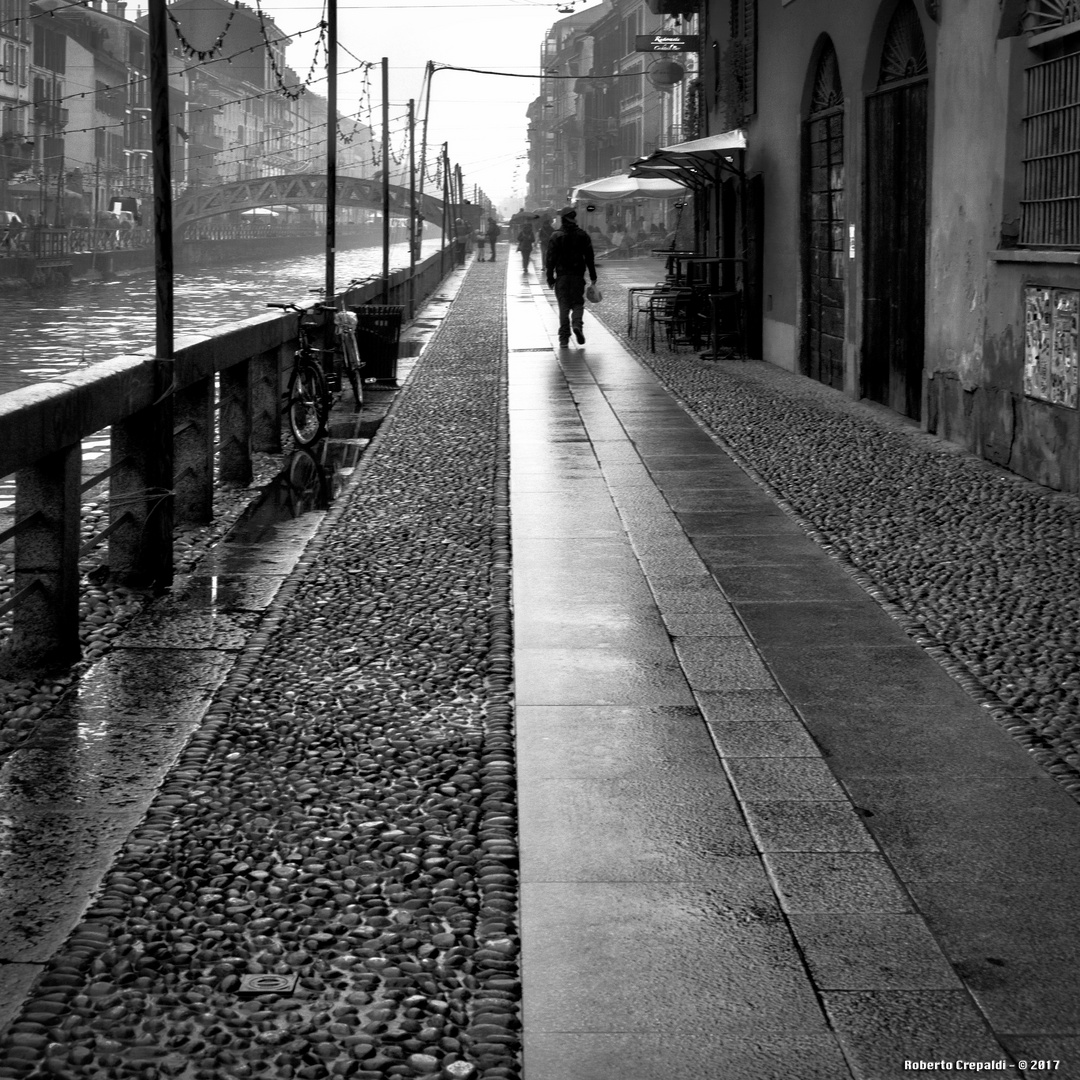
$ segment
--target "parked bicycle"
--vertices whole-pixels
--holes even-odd
[[[363,396],[361,370],[363,365],[355,338],[357,319],[353,313],[328,304],[319,304],[309,310],[290,302],[286,303],[268,303],[267,307],[299,313],[300,317],[298,330],[299,340],[284,400],[286,416],[295,444],[299,447],[309,446],[325,435],[329,416],[335,399],[342,389],[342,371],[347,375],[357,411],[363,407]],[[314,344],[315,337],[322,332],[322,326],[312,316],[317,311],[334,314],[335,346],[328,350]]]

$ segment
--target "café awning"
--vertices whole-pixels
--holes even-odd
[[[746,146],[746,134],[742,129],[735,129],[727,132],[660,148],[633,164],[630,169],[630,177],[662,179],[679,182],[691,188],[699,188],[713,184],[726,173],[739,177],[743,176],[742,159]]]
[[[571,203],[580,199],[600,201],[612,201],[624,198],[669,198],[687,195],[687,188],[682,182],[664,177],[641,177],[624,174],[620,174],[580,185],[572,192]]]

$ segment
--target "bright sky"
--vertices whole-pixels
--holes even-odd
[[[339,0],[339,73],[357,65],[355,58],[378,63],[384,55],[389,59],[391,133],[397,131],[396,152],[403,148],[402,132],[408,99],[415,98],[418,119],[423,117],[422,82],[427,61],[537,76],[542,39],[549,26],[566,15],[557,8],[573,6],[575,12],[597,5],[590,0],[559,3],[525,0],[399,0],[395,4],[373,0]],[[446,140],[452,165],[461,164],[467,196],[477,184],[498,206],[524,202],[527,165],[526,106],[539,92],[538,78],[512,78],[442,70],[433,77],[428,135],[430,162]],[[282,32],[293,34],[317,24],[323,13],[322,0],[260,0]],[[364,89],[360,74],[339,75],[338,110],[345,115],[355,111]],[[307,74],[314,35],[306,35],[287,51],[288,63],[301,75]],[[368,74],[376,127],[380,123],[381,73],[375,68]],[[325,95],[325,81],[314,88]]]

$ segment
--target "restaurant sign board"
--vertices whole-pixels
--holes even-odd
[[[699,47],[699,35],[678,35],[659,33],[652,35],[636,35],[636,52],[680,52],[697,51]]]

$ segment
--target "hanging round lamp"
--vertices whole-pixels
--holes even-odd
[[[655,88],[662,91],[670,90],[684,79],[685,73],[683,66],[674,61],[667,59],[661,59],[652,62],[646,71],[646,77],[651,85]]]

